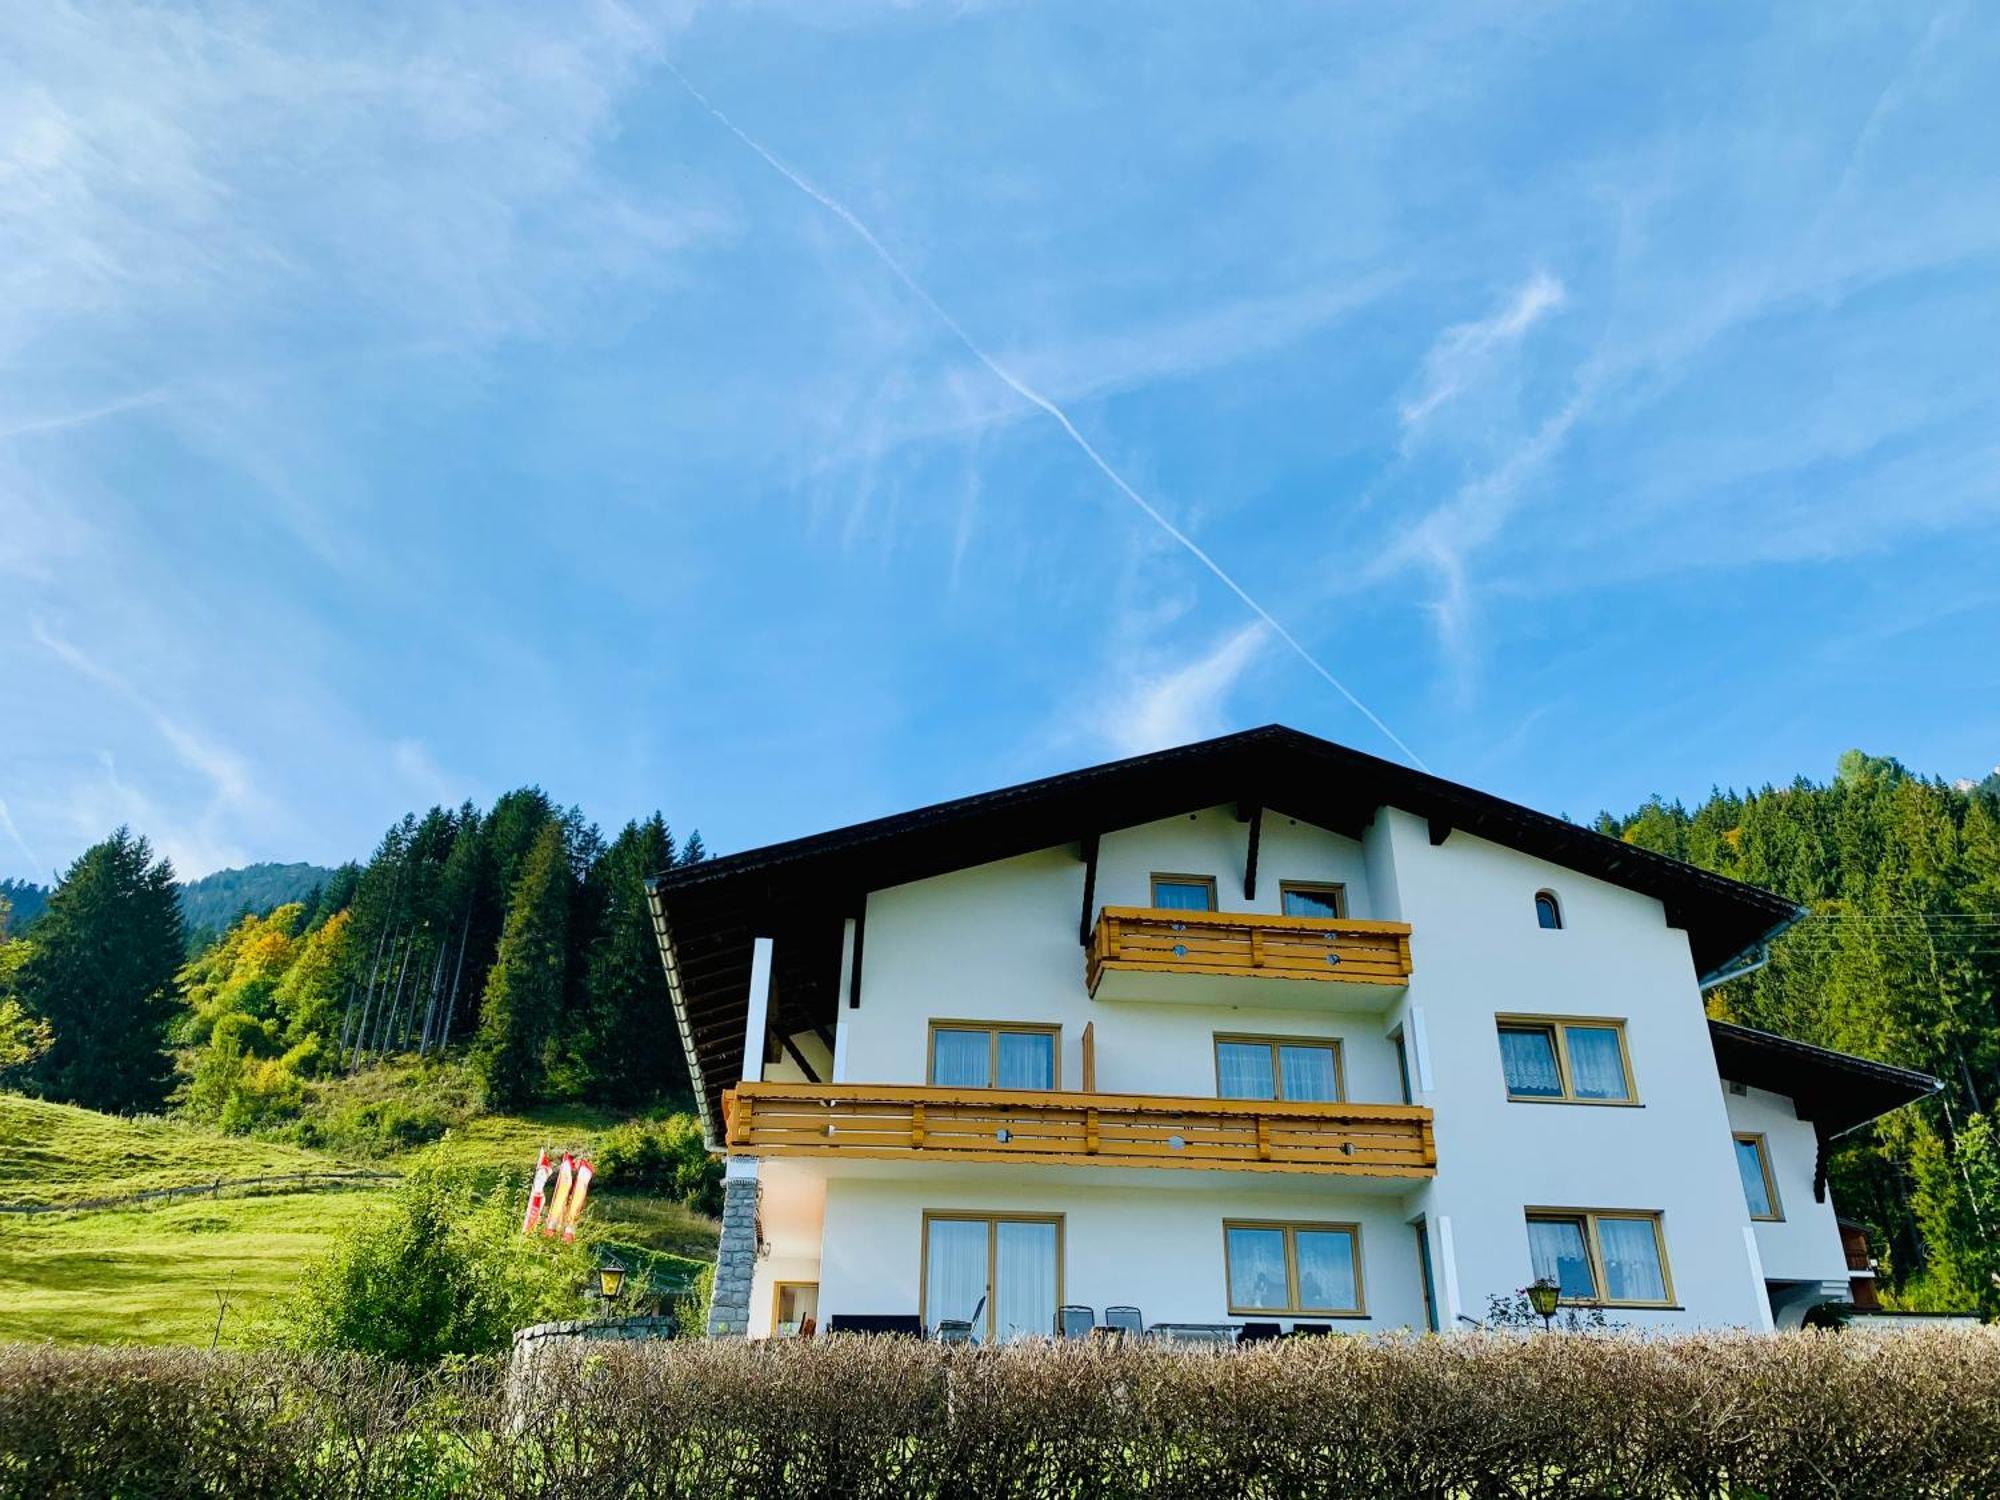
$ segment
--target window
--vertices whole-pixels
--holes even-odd
[[[1538,924],[1542,929],[1553,930],[1562,929],[1563,923],[1560,908],[1554,893],[1545,890],[1537,893],[1535,897],[1535,908]]]
[[[1218,1097],[1232,1099],[1334,1102],[1344,1098],[1340,1043],[1335,1039],[1218,1035],[1215,1039]]]
[[[972,1022],[932,1022],[930,1036],[929,1083],[942,1087],[1050,1090],[1057,1088],[1059,1027],[1051,1025],[994,1025]]]
[[[1345,916],[1344,888],[1337,884],[1316,884],[1286,881],[1280,883],[1281,905],[1284,916],[1336,919]]]
[[[1152,905],[1154,909],[1199,911],[1216,911],[1216,881],[1210,876],[1154,874],[1151,878]]]
[[[1054,1333],[1056,1311],[1062,1300],[1062,1222],[1059,1216],[925,1214],[920,1311],[926,1330],[934,1330],[941,1319],[970,1320],[974,1342],[1005,1342],[1026,1336],[1046,1336]]]
[[[774,1300],[772,1336],[782,1338],[799,1336],[805,1331],[803,1325],[807,1320],[816,1318],[818,1291],[817,1283],[781,1282],[774,1283]]]
[[[1735,1153],[1750,1215],[1753,1219],[1776,1221],[1784,1219],[1764,1135],[1752,1133],[1739,1133],[1734,1136]]]
[[[1401,1093],[1401,1101],[1405,1104],[1414,1104],[1414,1098],[1407,1045],[1404,1032],[1400,1027],[1391,1036],[1396,1055]]]
[[[1672,1306],[1673,1297],[1660,1214],[1651,1211],[1536,1209],[1526,1215],[1532,1269],[1536,1279],[1552,1279],[1560,1285],[1564,1301],[1626,1306]]]
[[[1321,1316],[1365,1316],[1361,1277],[1358,1226],[1347,1224],[1306,1224],[1224,1221],[1226,1272],[1230,1315],[1274,1313]]]
[[[1497,1017],[1500,1046],[1508,1096],[1510,1100],[1610,1104],[1637,1104],[1633,1089],[1622,1020],[1521,1017]]]
[[[1412,1225],[1415,1236],[1427,1330],[1434,1333],[1440,1331],[1435,1285],[1430,1257],[1427,1219],[1419,1218]]]

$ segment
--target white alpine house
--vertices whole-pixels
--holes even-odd
[[[1707,1019],[1703,989],[1759,963],[1769,939],[1800,915],[1790,902],[1482,793],[1274,725],[673,870],[649,886],[671,997],[712,1146],[727,1153],[724,1229],[709,1332],[763,1338],[836,1328],[923,1329],[994,1341],[1116,1324],[1196,1337],[1266,1336],[1280,1331],[1464,1329],[1538,1279],[1632,1327],[1792,1326],[1816,1303],[1847,1300],[1851,1273],[1823,1177],[1831,1138],[1936,1088],[1923,1076]]]

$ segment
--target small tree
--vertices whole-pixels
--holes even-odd
[[[520,1233],[517,1206],[504,1191],[477,1200],[463,1183],[435,1173],[417,1173],[399,1185],[387,1210],[356,1223],[326,1259],[310,1269],[279,1322],[285,1342],[310,1350],[364,1353],[412,1365],[430,1365],[447,1356],[504,1351],[516,1327],[584,1311],[583,1293],[592,1255],[584,1241],[569,1244]]]
[[[53,1043],[26,1073],[31,1085],[49,1096],[108,1112],[157,1107],[166,1097],[170,1069],[165,1034],[177,1000],[175,978],[183,957],[183,927],[172,867],[164,858],[156,860],[146,840],[124,828],[84,853],[63,877],[34,929],[30,952],[15,981],[25,1009],[53,1030]]]
[[[488,979],[472,1058],[490,1102],[504,1108],[528,1104],[540,1094],[547,1072],[549,1049],[560,1025],[563,1003],[571,872],[559,822],[547,822],[530,849],[512,894],[496,962]]]

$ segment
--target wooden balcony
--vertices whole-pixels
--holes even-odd
[[[1435,1176],[1436,1158],[1430,1109],[1407,1105],[1221,1100],[1184,1097],[852,1084],[763,1083],[743,1083],[724,1095],[729,1153],[761,1157],[1147,1167],[1414,1179]]]
[[[1381,1009],[1407,981],[1411,972],[1410,927],[1406,923],[1254,914],[1105,907],[1095,924],[1085,966],[1089,993],[1096,999],[1290,1006],[1302,1004],[1344,1009]],[[1338,993],[1318,987],[1327,985],[1356,987]]]

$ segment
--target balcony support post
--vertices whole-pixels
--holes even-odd
[[[761,1082],[766,1053],[773,968],[773,939],[761,936],[754,938],[741,1077],[746,1082]]]

